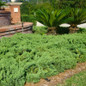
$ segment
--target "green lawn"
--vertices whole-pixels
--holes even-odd
[[[84,71],[83,71],[75,75],[68,79],[62,84],[56,85],[59,86],[86,86],[86,70]]]

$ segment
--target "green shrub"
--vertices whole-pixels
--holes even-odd
[[[0,10],[1,8],[1,7],[6,5],[5,2],[3,2],[0,0]]]
[[[78,32],[79,33],[86,33],[86,28],[80,28]]]
[[[24,14],[22,15],[21,16],[22,22],[33,22],[34,25],[36,25],[36,20],[34,15],[28,15]]]
[[[39,34],[47,34],[48,28],[49,27],[43,26],[33,26],[33,32]],[[69,28],[65,27],[59,27],[57,31],[58,34],[68,34],[69,32]],[[84,32],[86,30],[80,29],[79,33],[82,32]]]
[[[33,32],[39,34],[46,34],[47,32],[47,27],[45,26],[34,26],[33,28]]]
[[[24,1],[22,4],[20,10],[21,8],[21,14],[25,14],[28,15],[32,14],[34,9],[34,5],[28,2],[29,1]]]
[[[37,10],[42,8],[51,9],[49,10],[53,9],[50,3],[46,2],[47,3],[43,3],[35,4],[37,3],[32,3],[32,0],[31,2],[25,1],[24,1],[21,6],[21,18],[22,22],[33,22],[35,26],[36,24],[36,20],[35,15]]]
[[[24,83],[27,82],[37,82],[41,79],[39,78],[46,78],[53,75],[59,74],[59,73],[71,68],[74,68],[77,63],[80,62],[85,62],[86,60],[86,34],[84,33],[75,33],[77,34],[62,35],[56,36],[48,35],[30,34],[17,34],[12,37],[8,38],[4,38],[0,39],[0,86],[24,86]]]

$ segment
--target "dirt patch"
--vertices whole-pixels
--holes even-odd
[[[26,83],[25,86],[55,86],[60,83],[61,83],[68,78],[74,75],[75,74],[76,74],[84,70],[86,70],[86,62],[84,63],[78,63],[76,67],[74,69],[66,70],[65,72],[61,73],[58,75],[46,78],[47,79],[41,79],[40,82],[33,84],[35,83]]]

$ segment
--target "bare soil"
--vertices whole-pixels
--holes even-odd
[[[55,76],[49,77],[45,80],[46,79],[41,79],[40,82],[33,84],[35,83],[26,83],[25,86],[55,86],[59,84],[60,83],[61,83],[68,78],[69,78],[75,74],[76,74],[84,70],[86,70],[86,62],[84,63],[78,63],[76,67],[74,69],[70,69],[63,72],[64,73],[60,73],[60,74]]]

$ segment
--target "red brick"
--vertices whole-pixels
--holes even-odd
[[[10,6],[11,16],[11,20],[12,18],[11,23],[20,23],[21,21],[20,8],[19,4],[18,6],[14,5],[12,5]],[[18,8],[18,12],[14,12],[14,8]]]

